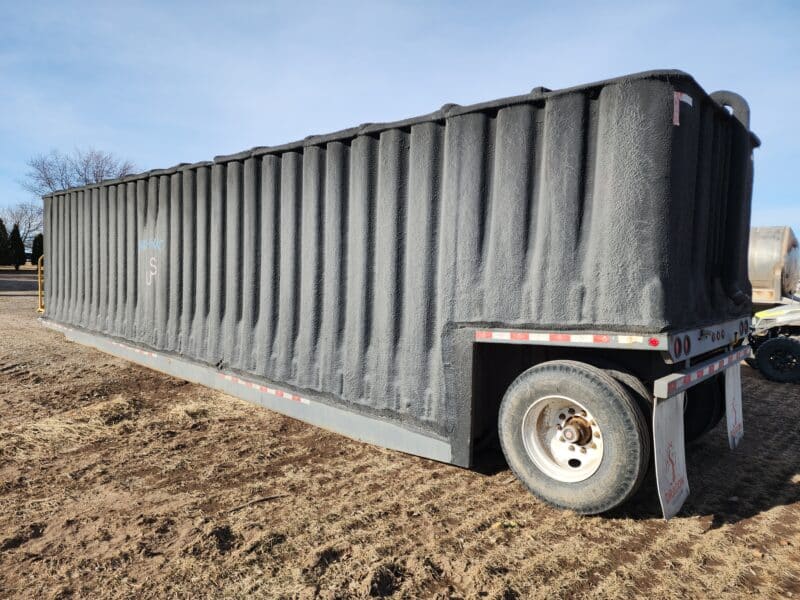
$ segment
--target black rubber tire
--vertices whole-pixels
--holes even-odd
[[[535,496],[556,507],[569,509],[582,514],[596,514],[608,511],[622,504],[636,492],[647,473],[650,461],[651,445],[648,423],[634,396],[617,379],[600,369],[581,362],[559,360],[543,363],[525,371],[508,388],[501,403],[498,421],[498,431],[502,449],[508,464],[516,476]],[[548,395],[560,395],[578,399],[600,424],[604,439],[604,455],[598,470],[585,480],[573,483],[560,482],[543,473],[528,456],[522,437],[522,424],[525,413],[535,400]]]
[[[649,388],[644,382],[634,375],[626,371],[614,368],[604,368],[605,372],[613,377],[622,384],[626,389],[635,399],[644,416],[647,429],[652,440],[652,423],[654,399]],[[651,450],[651,457],[645,479],[654,478],[655,472],[655,464],[652,458],[652,448]]]
[[[649,428],[652,422],[653,397],[646,385],[637,377],[630,373],[614,368],[604,368],[603,370],[623,385],[629,393],[633,395],[647,422]]]
[[[770,339],[762,343],[756,352],[756,362],[759,370],[768,380],[784,383],[800,383],[800,341],[789,337],[780,336]],[[780,363],[788,360],[794,363],[794,368],[782,367]]]
[[[725,413],[724,374],[719,374],[687,390],[686,395],[686,402],[684,412],[684,437],[686,443],[693,442],[712,430],[718,425]]]
[[[600,368],[617,380],[634,396],[643,412],[649,425],[652,423],[653,399],[651,392],[642,380],[625,369],[618,364],[600,357],[594,357],[590,365]]]

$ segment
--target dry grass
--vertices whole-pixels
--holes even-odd
[[[5,345],[0,348],[0,597],[83,598],[175,597],[360,598],[391,596],[400,598],[705,597],[788,597],[800,595],[800,429],[793,423],[800,400],[797,387],[769,384],[750,371],[744,377],[747,438],[738,452],[729,453],[720,429],[688,451],[692,494],[681,516],[665,524],[650,489],[618,515],[588,518],[553,510],[529,496],[504,467],[482,474],[364,445],[74,344],[36,325],[31,298],[0,297],[0,327]]]

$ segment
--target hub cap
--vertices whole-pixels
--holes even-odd
[[[597,471],[602,461],[603,453],[603,436],[599,426],[595,419],[579,401],[563,396],[546,396],[536,400],[527,410],[522,420],[522,436],[524,446],[529,457],[542,472],[557,481],[569,483],[585,480]]]

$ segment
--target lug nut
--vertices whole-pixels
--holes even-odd
[[[581,453],[585,454],[587,451],[585,447],[581,447],[580,450]]]
[[[585,417],[587,416],[587,412],[585,410],[581,410],[581,415]]]
[[[575,449],[576,448],[572,445],[570,445],[569,448],[570,451],[574,451]]]
[[[561,430],[562,428],[563,427],[559,424],[556,425],[557,430]]]
[[[564,414],[563,413],[559,415],[559,419],[562,420],[564,420],[566,418]]]
[[[599,431],[595,431],[597,432],[594,432],[594,437],[599,438],[601,437],[601,435]]]
[[[560,442],[564,442],[566,441],[564,437],[562,436],[560,436],[559,439]]]
[[[595,444],[594,442],[590,444],[590,446],[592,449],[596,449],[597,447],[596,442]]]
[[[573,408],[569,408],[568,410],[569,414],[575,414],[575,409]]]

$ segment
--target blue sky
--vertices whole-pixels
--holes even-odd
[[[751,104],[752,126],[764,142],[755,158],[754,224],[790,224],[800,234],[800,207],[795,176],[800,169],[800,122],[796,100],[800,97],[800,3],[796,2],[539,2],[212,2],[0,2],[0,206],[27,198],[19,185],[29,156],[55,148],[65,150],[89,145],[132,159],[142,170],[202,160],[260,145],[273,145],[370,121],[392,120],[432,111],[449,102],[464,104],[526,92],[537,85],[558,88],[652,68],[679,68],[690,72],[706,90],[729,89],[743,94]]]

